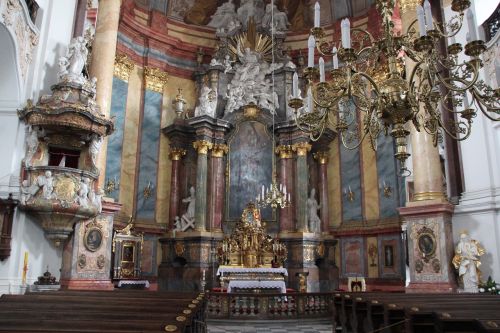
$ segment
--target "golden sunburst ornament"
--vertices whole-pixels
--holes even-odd
[[[272,60],[273,41],[272,37],[260,34],[261,33],[256,32],[255,20],[251,17],[248,23],[248,27],[246,32],[242,32],[239,34],[231,38],[229,45],[229,51],[231,52],[232,58],[238,58],[239,55],[245,53],[245,49],[248,48],[253,51],[259,54],[261,59],[268,61]]]

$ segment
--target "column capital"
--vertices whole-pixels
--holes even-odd
[[[416,7],[421,4],[421,0],[401,0],[399,1],[400,5],[400,9],[402,13],[403,14],[414,11],[416,11]]]
[[[170,150],[169,157],[172,160],[179,160],[184,156],[186,155],[186,150],[182,148],[174,147],[173,146]]]
[[[306,156],[308,151],[310,151],[312,146],[307,142],[300,142],[293,145],[292,146],[293,151],[297,153],[297,156]]]
[[[130,74],[134,67],[134,63],[127,55],[123,54],[116,54],[115,58],[114,67],[114,76],[115,76],[124,81],[128,82]]]
[[[157,68],[145,66],[144,69],[144,75],[146,88],[156,92],[163,93],[163,88],[166,84],[168,80],[168,73],[165,72]]]
[[[212,157],[222,157],[225,156],[223,155],[228,153],[228,146],[225,144],[224,144],[217,143],[213,145],[212,150]]]
[[[287,159],[292,158],[293,151],[292,146],[293,145],[280,145],[276,147],[275,152],[275,153],[280,155],[278,156],[282,159]]]
[[[313,154],[314,159],[316,159],[319,163],[320,164],[327,164],[328,162],[329,153],[326,151],[318,151]]]
[[[194,142],[193,143],[193,147],[197,150],[198,154],[205,154],[205,156],[208,152],[208,150],[212,149],[213,145],[211,142],[204,140],[198,140]]]

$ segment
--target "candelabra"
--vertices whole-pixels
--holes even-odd
[[[486,48],[483,41],[478,40],[472,13],[469,9],[470,0],[453,0],[451,7],[457,14],[447,23],[433,23],[430,5],[426,0],[423,7],[417,6],[417,19],[410,24],[406,32],[400,35],[395,34],[392,19],[394,0],[377,0],[376,6],[382,18],[383,29],[381,38],[377,40],[367,31],[350,27],[349,19],[344,19],[341,24],[341,41],[330,42],[325,40],[324,30],[319,26],[319,3],[315,7],[315,24],[308,41],[308,66],[304,71],[307,87],[307,102],[303,101],[298,92],[298,75],[293,76],[293,95],[288,105],[295,109],[295,119],[298,127],[309,134],[312,140],[317,140],[328,125],[336,129],[343,144],[347,149],[356,149],[366,137],[375,151],[377,138],[381,133],[390,134],[395,139],[396,149],[395,158],[400,161],[402,175],[410,174],[404,163],[410,155],[407,151],[407,139],[410,133],[407,126],[410,122],[419,131],[423,130],[433,136],[435,146],[442,131],[456,140],[464,140],[470,136],[472,120],[476,115],[476,111],[469,102],[469,96],[485,116],[494,121],[500,121],[500,89],[492,89],[479,80],[479,72],[482,65],[479,57]],[[329,82],[325,78],[325,63],[323,58],[319,59],[319,69],[314,66],[314,53],[316,48],[322,56],[332,56],[333,68]],[[469,26],[468,42],[464,48],[453,38],[462,27],[465,15]],[[439,53],[438,43],[444,38],[451,38],[445,56]],[[469,60],[459,62],[459,55],[463,50]],[[402,69],[408,61],[407,75]],[[442,115],[447,112],[451,113],[449,120]],[[343,65],[339,68],[339,59]]]
[[[260,209],[269,205],[274,209],[278,207],[283,208],[288,207],[291,202],[291,197],[289,191],[287,194],[286,186],[277,183],[275,178],[273,175],[273,179],[267,190],[263,184],[262,186],[262,190],[259,194],[256,199],[256,204]]]

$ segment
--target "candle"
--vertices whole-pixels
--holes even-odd
[[[341,31],[342,47],[345,48],[351,48],[350,35],[350,22],[348,18],[341,20]]]
[[[424,9],[421,7],[423,6],[418,5],[416,9],[417,15],[418,24],[419,28],[420,35],[421,37],[426,36],[425,22],[424,13]]]
[[[293,75],[292,88],[292,90],[293,98],[299,98],[298,93],[298,75],[296,71]]]
[[[337,49],[335,45],[332,50],[333,56],[333,67],[334,69],[338,69],[338,60]]]
[[[319,28],[320,26],[320,6],[319,2],[316,2],[314,8],[314,26],[315,28]]]
[[[470,105],[469,104],[467,93],[466,91],[464,94],[463,101],[464,109],[469,109]]]
[[[314,67],[314,56],[315,40],[314,36],[310,35],[308,41],[308,67]]]
[[[28,252],[25,252],[24,255],[23,271],[22,274],[22,284],[23,286],[26,285],[26,281],[28,266]]]
[[[307,106],[308,112],[312,112],[313,110],[313,100],[311,87],[309,87],[307,94]]]
[[[433,29],[433,19],[431,10],[431,6],[428,0],[425,0],[424,5],[424,12],[427,29],[426,30],[428,31]]]
[[[325,65],[324,60],[321,56],[319,60],[320,78],[320,82],[325,82]]]
[[[477,35],[475,23],[474,14],[470,8],[467,12],[466,17],[467,15],[467,21],[471,40],[478,40]]]
[[[265,188],[263,184],[262,186],[261,196],[264,200],[265,194]]]

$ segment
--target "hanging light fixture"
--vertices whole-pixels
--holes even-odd
[[[275,138],[274,134],[275,126],[275,111],[272,114],[272,183],[266,188],[264,184],[261,191],[256,198],[256,205],[260,208],[270,206],[274,209],[279,207],[282,208],[288,207],[291,203],[291,197],[290,192],[287,192],[286,185],[278,184],[276,179],[275,160]],[[274,48],[274,34],[275,30],[274,21],[274,0],[271,0],[271,26],[272,52],[272,64],[274,64],[275,57]],[[275,86],[274,73],[275,69],[271,72],[272,78],[272,96],[274,96],[274,84]]]
[[[492,89],[479,80],[479,72],[482,65],[479,57],[486,49],[484,42],[478,39],[472,13],[469,0],[452,0],[451,9],[459,14],[443,25],[433,21],[429,1],[425,0],[423,7],[417,4],[417,18],[403,35],[395,35],[392,19],[395,0],[377,0],[376,6],[382,18],[383,29],[381,38],[377,40],[366,30],[351,28],[349,18],[341,21],[341,41],[328,42],[320,25],[320,6],[316,2],[314,23],[308,43],[308,66],[304,71],[307,87],[312,89],[313,110],[303,108],[304,102],[298,92],[298,78],[294,77],[292,98],[288,105],[295,109],[295,119],[298,127],[309,134],[312,140],[318,140],[327,126],[335,127],[344,146],[349,149],[356,149],[365,138],[369,139],[373,150],[377,147],[376,140],[380,133],[390,134],[395,140],[396,146],[395,158],[400,161],[402,175],[410,174],[405,164],[410,155],[407,151],[407,139],[410,133],[407,125],[411,122],[418,132],[423,130],[432,136],[435,146],[442,131],[456,140],[466,140],[471,132],[472,119],[477,115],[470,101],[475,104],[485,116],[494,121],[500,121],[500,89]],[[332,56],[331,80],[326,82],[324,60],[320,58],[319,69],[314,67],[314,54],[316,48],[322,56]],[[454,37],[461,29],[465,16],[469,27],[468,41],[464,48],[460,43],[456,43]],[[438,45],[445,38],[450,38],[447,55],[440,55]],[[404,60],[411,60],[415,65],[405,78],[403,74]],[[470,58],[462,63],[458,56],[463,51]],[[443,113],[450,113],[450,119],[443,118]],[[339,68],[339,60],[343,66]]]

